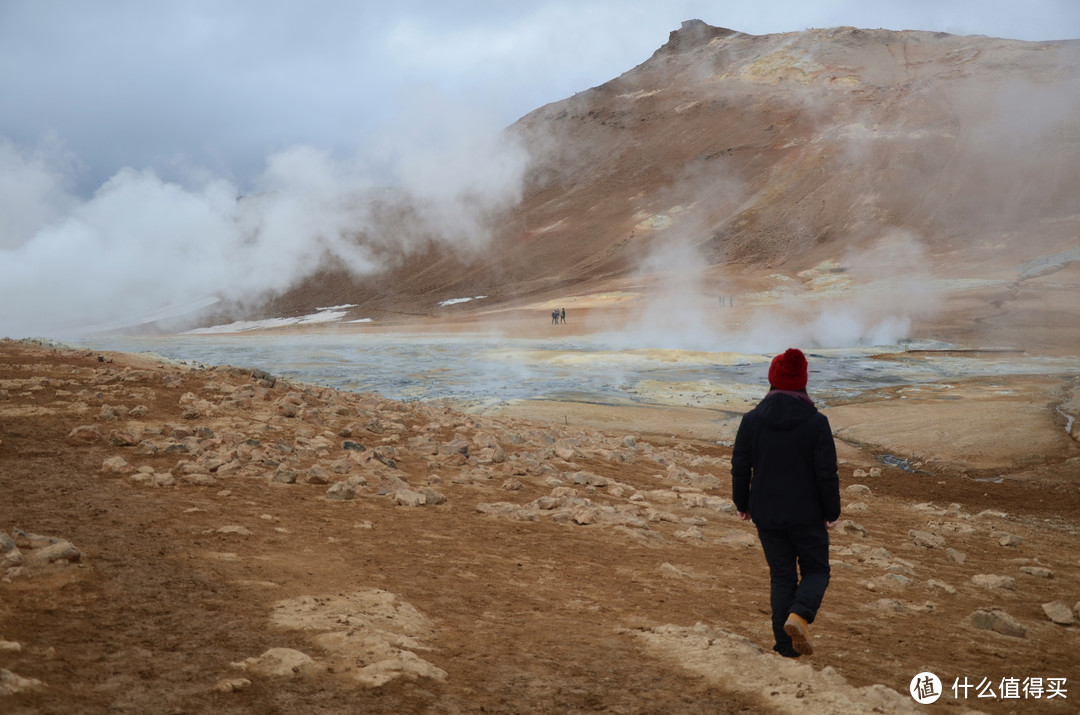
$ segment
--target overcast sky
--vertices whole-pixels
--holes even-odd
[[[1076,0],[713,0],[555,0],[508,2],[497,0],[304,0],[152,0],[1,0],[0,15],[0,149],[62,164],[73,194],[85,197],[121,168],[151,169],[162,178],[183,183],[207,173],[223,177],[245,192],[273,154],[295,145],[307,145],[338,155],[366,151],[406,124],[419,140],[437,141],[447,130],[429,120],[465,114],[468,122],[504,127],[531,110],[606,81],[646,60],[686,18],[760,35],[842,25],[942,31],[1033,40],[1080,38],[1080,3]]]

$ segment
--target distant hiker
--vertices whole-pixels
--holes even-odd
[[[725,301],[725,297],[720,295],[719,302],[720,307],[724,307]]]
[[[734,301],[734,296],[731,296],[729,300],[729,307],[732,307],[733,309]]]
[[[562,308],[560,312],[561,312],[561,323],[565,324],[566,320],[566,313],[565,308]]]
[[[558,324],[559,316],[559,311],[560,310],[556,309],[552,311],[552,324]]]
[[[828,419],[818,411],[806,392],[807,360],[799,349],[790,349],[773,359],[768,373],[770,390],[762,401],[743,417],[736,435],[731,461],[733,499],[740,519],[754,522],[770,570],[772,622],[776,652],[787,658],[814,653],[808,626],[814,621],[830,579],[828,530],[834,529],[841,510],[836,449]]]

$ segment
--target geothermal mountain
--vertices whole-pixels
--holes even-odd
[[[907,253],[952,277],[986,277],[1076,247],[1080,206],[1080,41],[1028,42],[912,31],[867,30],[843,27],[755,37],[695,20],[685,22],[653,56],[616,79],[532,112],[507,129],[528,147],[532,160],[521,202],[504,215],[486,217],[495,237],[483,249],[461,254],[434,247],[376,278],[355,279],[331,266],[265,307],[269,313],[301,313],[319,305],[358,304],[357,315],[390,318],[411,313],[431,314],[440,300],[455,296],[487,295],[486,305],[519,305],[587,290],[614,289],[633,278],[645,259],[679,246],[700,264],[740,276],[790,273],[874,249],[880,270],[906,270],[907,262],[880,248],[883,237],[903,235]]]

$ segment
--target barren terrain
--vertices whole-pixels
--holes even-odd
[[[1080,492],[1075,467],[1080,449],[1055,419],[1052,406],[1077,414],[1069,379],[1015,381],[993,403],[1053,449],[1033,454],[1018,441],[1004,459],[1026,467],[1029,475],[991,480],[961,449],[1001,430],[988,418],[966,422],[931,394],[908,400],[915,412],[883,413],[875,400],[828,410],[840,439],[844,519],[833,540],[833,582],[814,630],[819,653],[795,663],[770,653],[766,569],[752,528],[731,514],[728,448],[714,440],[674,435],[661,407],[621,414],[622,425],[606,430],[582,425],[604,417],[582,405],[563,405],[562,420],[474,415],[430,404],[402,403],[261,377],[250,369],[182,367],[141,358],[5,341],[0,348],[0,522],[22,558],[7,550],[0,611],[0,686],[6,712],[550,711],[701,712],[910,710],[907,683],[922,670],[970,681],[1062,677],[1075,688],[1076,627],[1052,622],[1043,605],[1060,601],[1069,620],[1079,598]],[[909,472],[877,461],[884,433],[909,452],[936,456]],[[961,405],[1003,391],[992,380],[952,386]],[[1013,711],[1016,701],[954,699],[950,690],[941,702],[988,711]],[[1073,711],[1070,697],[1023,703],[1040,711]],[[874,429],[876,415],[895,426],[913,414],[923,429]],[[1040,478],[1040,465],[1056,465],[1057,478]],[[1004,469],[987,454],[989,474]]]
[[[519,206],[499,217],[484,249],[465,256],[432,244],[380,276],[353,276],[332,266],[264,304],[204,321],[308,315],[324,306],[345,305],[341,325],[268,330],[284,340],[304,329],[392,335],[425,331],[535,339],[618,330],[640,349],[740,353],[759,359],[791,345],[811,349],[873,344],[910,363],[963,359],[971,375],[863,391],[822,405],[837,438],[844,513],[832,543],[833,578],[813,632],[818,653],[792,662],[771,653],[767,569],[752,526],[736,519],[730,497],[730,445],[738,419],[767,389],[700,379],[689,398],[659,377],[624,403],[526,399],[471,412],[459,404],[394,400],[287,380],[258,366],[200,366],[40,341],[0,341],[0,711],[22,714],[88,712],[909,712],[917,707],[907,690],[915,674],[933,671],[944,683],[937,709],[995,712],[1076,712],[1080,611],[1080,228],[1076,42],[1040,43],[844,28],[758,37],[688,22],[648,61],[611,82],[534,112],[514,126],[537,160]],[[567,308],[567,325],[548,324],[557,307]]]

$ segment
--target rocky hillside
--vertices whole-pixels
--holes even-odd
[[[374,280],[357,281],[331,266],[266,308],[271,313],[308,311],[314,306],[357,303],[364,314],[388,317],[391,311],[428,313],[445,297],[487,295],[487,305],[548,298],[633,277],[645,257],[679,246],[707,264],[741,272],[797,270],[873,247],[899,230],[944,275],[983,275],[1076,245],[1079,216],[1076,198],[1080,182],[1080,41],[1026,42],[913,31],[866,30],[844,27],[757,37],[688,20],[645,62],[607,83],[532,112],[507,129],[527,145],[533,159],[522,201],[509,214],[488,217],[496,236],[484,250],[460,256],[434,248]]]

